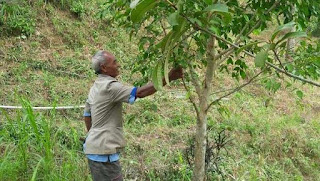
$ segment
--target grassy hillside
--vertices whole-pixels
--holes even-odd
[[[138,75],[131,76],[129,66],[135,63],[135,57],[138,53],[135,40],[129,41],[128,33],[105,20],[98,19],[97,14],[104,1],[54,1],[23,1],[18,4],[12,4],[6,14],[0,20],[0,105],[23,105],[24,109],[20,111],[10,110],[1,110],[0,119],[0,180],[91,180],[85,156],[82,152],[80,137],[86,137],[80,109],[57,111],[32,111],[29,106],[76,105],[83,104],[95,76],[90,67],[90,57],[99,49],[106,49],[114,53],[122,65],[121,81],[131,84]],[[222,101],[219,109],[211,111],[208,119],[209,131],[209,142],[214,145],[221,136],[230,141],[221,150],[211,149],[215,157],[209,161],[209,180],[320,180],[320,89],[297,83],[289,89],[281,89],[275,94],[266,90],[260,83],[256,83]],[[139,100],[133,105],[126,105],[124,110],[127,145],[125,152],[120,156],[125,180],[191,180],[192,171],[187,154],[192,151],[193,135],[195,131],[195,115],[180,82],[152,96]],[[215,86],[227,87],[234,82],[221,76],[224,84]],[[304,96],[301,100],[295,92],[296,88],[304,91]]]

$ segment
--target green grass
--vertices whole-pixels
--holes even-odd
[[[100,2],[85,0],[87,9],[81,17],[75,16],[68,6],[60,7],[59,3],[41,2],[23,7],[34,13],[33,17],[36,23],[35,32],[25,39],[21,34],[0,35],[0,103],[7,105],[24,105],[24,110],[13,111],[1,110],[0,119],[0,180],[91,180],[90,174],[85,156],[82,152],[82,145],[78,138],[86,136],[82,119],[82,110],[44,111],[32,111],[29,106],[75,105],[84,104],[89,88],[96,77],[90,69],[90,58],[97,49],[108,49],[116,55],[122,66],[120,80],[132,84],[140,75],[131,75],[130,68],[135,62],[135,56],[139,53],[134,38],[131,43],[124,30],[118,29],[96,18],[94,9],[98,7]],[[320,98],[318,89],[294,83],[295,87],[304,91],[305,97],[301,100],[296,96],[294,88],[286,90],[282,87],[275,95],[256,84],[248,87],[232,96],[210,111],[208,117],[209,136],[211,140],[221,129],[225,129],[231,141],[221,153],[220,169],[221,173],[213,172],[208,174],[210,180],[317,180],[320,175]],[[185,151],[190,145],[188,140],[195,134],[195,114],[191,105],[186,98],[176,98],[177,92],[184,93],[180,82],[175,85],[148,98],[139,100],[133,105],[125,105],[124,114],[127,146],[121,157],[124,177],[128,179],[147,180],[190,180],[192,176],[192,169],[187,162]],[[227,87],[235,82],[222,77],[218,86]]]
[[[23,99],[20,99],[24,109],[21,111],[16,112],[15,116],[13,117],[6,112],[2,110],[2,114],[6,115],[6,121],[1,123],[1,136],[2,140],[1,145],[1,149],[4,149],[1,155],[1,159],[0,176],[1,180],[30,180],[34,179],[53,180],[71,180],[73,179],[82,180],[87,177],[83,171],[83,175],[79,175],[79,170],[86,171],[86,163],[81,152],[81,145],[79,138],[83,130],[70,126],[69,122],[59,123],[56,122],[56,117],[54,112],[48,113],[48,116],[34,112],[31,108],[29,102]],[[77,167],[73,167],[76,163]]]

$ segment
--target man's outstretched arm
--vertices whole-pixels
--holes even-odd
[[[154,84],[150,82],[150,83],[147,84],[143,86],[138,88],[137,90],[136,97],[139,98],[143,98],[150,95],[154,94],[157,90],[155,89]],[[183,77],[183,71],[181,67],[177,68],[175,68],[170,71],[169,76],[169,80],[171,81],[176,80]],[[163,78],[163,86],[167,85],[166,84],[166,80],[165,82]]]

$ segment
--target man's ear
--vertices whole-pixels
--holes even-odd
[[[107,68],[105,64],[101,64],[103,65],[100,65],[101,70],[104,74],[105,73],[107,72]]]

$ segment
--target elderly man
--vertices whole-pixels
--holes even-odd
[[[126,86],[118,82],[116,78],[119,74],[119,64],[114,55],[106,51],[98,51],[92,59],[92,67],[98,75],[98,77],[91,88],[89,93],[84,112],[84,118],[88,133],[84,146],[84,151],[87,157],[92,176],[94,181],[109,180],[123,180],[121,172],[121,167],[119,161],[119,154],[125,145],[123,131],[122,102],[133,104],[136,98],[142,98],[154,94],[156,90],[152,83],[139,87]],[[181,68],[171,69],[169,76],[170,81],[182,78],[183,74]],[[163,82],[164,86],[166,84],[164,80]]]

